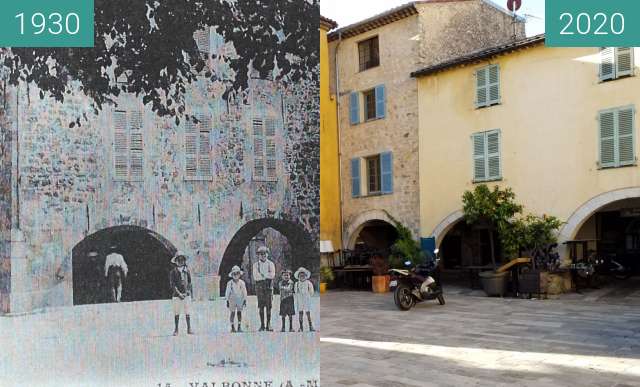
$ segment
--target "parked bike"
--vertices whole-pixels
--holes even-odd
[[[437,248],[435,251],[436,257],[424,264],[420,264],[414,267],[410,261],[405,262],[406,269],[392,269],[389,271],[392,277],[390,284],[390,288],[394,295],[394,301],[397,307],[403,311],[407,311],[420,302],[437,299],[440,305],[445,305],[442,286],[440,282],[438,268],[440,259],[438,255],[439,251]]]

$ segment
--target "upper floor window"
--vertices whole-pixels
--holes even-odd
[[[492,106],[500,103],[500,82],[499,65],[490,65],[476,71],[476,107],[478,108]]]
[[[210,28],[203,28],[205,29],[194,31],[194,39],[196,43],[198,49],[204,56],[208,56],[211,52],[210,39]]]
[[[619,167],[636,164],[635,147],[635,108],[632,106],[604,110],[599,112],[599,155],[600,159],[599,164],[601,168]]]
[[[355,158],[351,160],[351,172],[352,196],[355,197],[380,194],[389,194],[393,193],[393,157],[391,152],[386,152],[363,158]]]
[[[385,118],[386,102],[386,93],[384,85],[380,85],[372,89],[361,92],[352,92],[350,96],[350,123],[353,125],[357,124],[363,121],[367,121],[377,119]]]
[[[600,66],[599,77],[601,81],[605,81],[634,75],[635,64],[634,57],[634,48],[630,47],[611,48],[604,47],[600,49]]]
[[[253,119],[252,123],[253,131],[254,145],[253,149],[254,153],[254,180],[261,181],[277,181],[277,155],[276,132],[278,124],[278,120],[272,117],[262,118],[264,117],[258,117]]]
[[[377,36],[358,43],[359,59],[359,71],[363,71],[371,68],[379,66],[379,42]]]
[[[211,116],[200,112],[195,114],[195,120],[191,118],[185,121],[185,140],[184,142],[185,150],[184,154],[185,158],[185,180],[211,180],[213,176],[211,152],[211,142],[210,138],[212,130],[212,125]]]
[[[143,112],[139,110],[125,111],[118,110],[113,113],[114,130],[113,147],[114,179],[124,181],[142,181],[144,177],[144,159],[143,136]]]
[[[473,182],[482,182],[498,180],[502,179],[501,161],[500,130],[493,130],[491,131],[477,133],[472,135],[473,158]]]

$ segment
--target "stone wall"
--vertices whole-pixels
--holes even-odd
[[[9,311],[10,300],[9,298],[11,286],[11,251],[10,247],[11,233],[11,223],[12,193],[11,178],[12,164],[11,160],[12,156],[12,148],[11,131],[6,120],[6,86],[3,81],[0,85],[0,313],[5,313]]]

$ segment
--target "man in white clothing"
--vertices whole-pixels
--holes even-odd
[[[258,307],[261,324],[259,331],[272,331],[271,326],[272,294],[272,282],[275,277],[275,264],[271,261],[268,258],[269,249],[265,246],[261,246],[257,250],[258,261],[253,264],[252,273],[255,284],[256,293],[258,301]]]
[[[111,300],[114,302],[120,302],[122,294],[123,282],[127,275],[128,271],[128,267],[122,255],[117,253],[117,246],[110,246],[110,255],[107,255],[105,262],[105,276],[107,279],[109,290],[111,294]]]

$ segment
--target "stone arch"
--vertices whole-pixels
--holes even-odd
[[[431,237],[435,239],[435,246],[439,247],[442,241],[448,232],[457,224],[464,218],[463,210],[460,209],[451,213],[440,222],[434,229],[431,234]]]
[[[609,204],[626,199],[640,198],[640,187],[631,187],[603,193],[594,197],[583,204],[569,217],[560,232],[559,239],[559,243],[574,239],[580,229],[589,218],[601,208]]]
[[[124,225],[102,229],[86,237],[72,249],[72,269],[73,305],[102,303],[109,302],[106,279],[104,273],[104,265],[111,246],[116,246],[116,252],[123,256],[128,267],[128,273],[124,281],[122,301],[139,301],[163,299],[171,298],[171,293],[168,281],[170,271],[172,267],[170,260],[176,251],[175,246],[160,234],[142,227],[130,225]]]
[[[346,241],[346,249],[353,250],[355,247],[356,241],[360,233],[367,223],[373,221],[383,221],[395,227],[395,223],[389,214],[383,210],[369,210],[358,215],[348,223],[344,230],[344,236],[343,240]]]
[[[312,272],[312,277],[315,281],[319,271],[319,248],[302,225],[287,220],[270,218],[251,220],[241,227],[235,234],[226,248],[219,268],[220,284],[220,294],[224,296],[228,279],[228,274],[234,265],[241,266],[243,256],[248,245],[252,238],[264,229],[271,228],[277,231],[281,234],[286,237],[292,250],[293,261],[288,264],[293,271],[302,266],[308,269]]]

